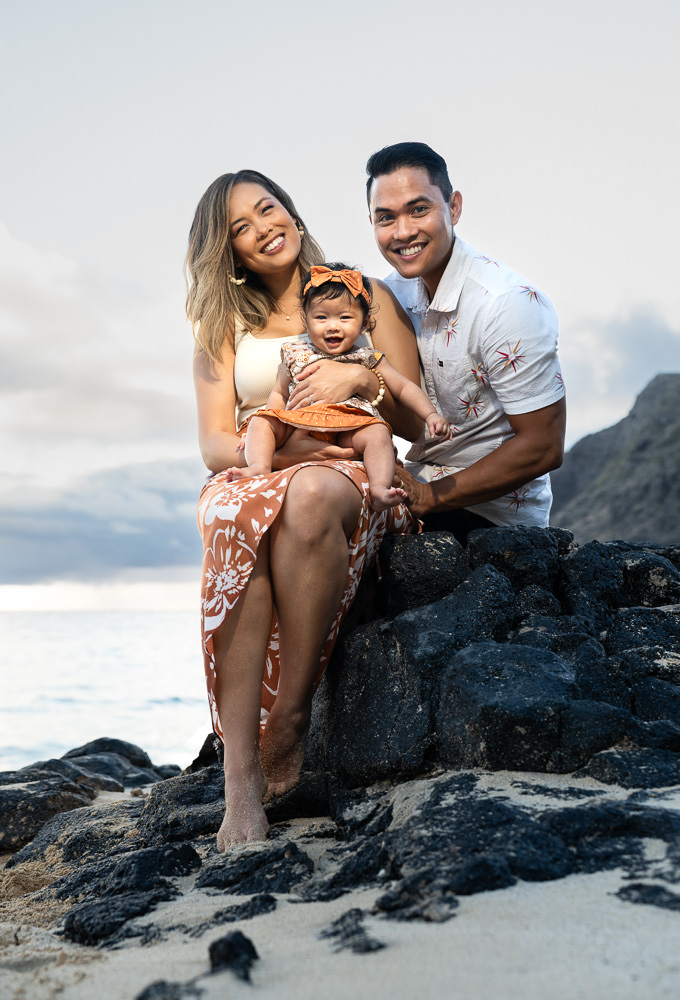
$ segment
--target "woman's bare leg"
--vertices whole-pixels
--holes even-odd
[[[217,680],[215,693],[224,739],[225,816],[217,836],[218,850],[223,851],[231,845],[264,838],[269,827],[261,804],[266,785],[260,761],[259,734],[261,691],[266,652],[271,630],[273,603],[269,571],[269,540],[266,534],[259,545],[257,559],[245,591],[223,625],[213,635]]]
[[[353,447],[362,456],[369,482],[372,510],[381,511],[394,506],[408,499],[407,493],[403,489],[392,486],[395,472],[395,457],[391,434],[385,424],[370,424],[351,432],[341,435],[340,445]]]
[[[361,497],[358,490],[347,477],[327,467],[316,466],[300,470],[291,481],[282,510],[271,529],[270,566],[280,633],[280,675],[279,690],[261,740],[262,765],[268,784],[266,799],[285,792],[297,783],[304,753],[304,740],[310,719],[312,691],[322,649],[338,609],[346,585],[349,559],[347,542],[357,522],[361,508]]]

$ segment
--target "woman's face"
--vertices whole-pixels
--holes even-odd
[[[301,247],[301,240],[295,221],[279,201],[262,186],[252,182],[244,182],[236,185],[231,191],[229,229],[234,257],[244,267],[260,275],[274,274],[297,263]]]

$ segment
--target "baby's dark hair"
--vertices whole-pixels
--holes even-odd
[[[361,279],[368,298],[361,294],[355,296],[346,284],[339,280],[327,281],[317,286],[311,285],[311,270],[306,272],[302,279],[301,290],[301,301],[302,309],[306,312],[314,301],[321,299],[336,299],[346,294],[351,299],[358,302],[362,309],[365,320],[370,318],[372,302],[372,285],[370,279],[362,274]],[[356,270],[341,262],[329,262],[321,265],[331,271]]]

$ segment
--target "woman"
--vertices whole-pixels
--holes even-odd
[[[214,475],[205,485],[199,504],[199,523],[204,543],[202,611],[205,665],[214,729],[224,742],[225,816],[216,841],[219,848],[264,837],[268,828],[262,800],[292,788],[299,777],[313,689],[327,663],[340,624],[353,599],[365,563],[374,556],[385,530],[412,531],[415,523],[404,507],[371,515],[365,471],[350,450],[295,434],[277,454],[275,473],[230,483],[219,472],[245,463],[237,429],[249,413],[264,405],[277,375],[281,343],[303,339],[304,325],[300,308],[300,275],[324,256],[306,230],[288,194],[255,170],[218,177],[200,200],[192,226],[186,262],[188,311],[197,343],[194,362],[201,454]],[[357,393],[372,402],[381,389],[376,375],[365,367],[324,360],[308,368],[289,405],[339,401]],[[410,324],[387,288],[376,281],[374,343],[405,376],[418,380],[417,349]],[[387,393],[380,410],[400,436],[415,438],[421,425],[411,413],[400,414]]]

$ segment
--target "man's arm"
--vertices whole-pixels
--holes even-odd
[[[563,459],[566,422],[566,404],[564,398],[554,403],[532,412],[506,416],[515,434],[496,449],[466,469],[430,483],[421,483],[404,469],[399,468],[397,474],[402,480],[411,511],[417,516],[479,504],[502,496],[561,465]]]

